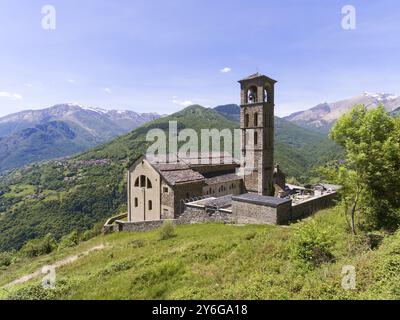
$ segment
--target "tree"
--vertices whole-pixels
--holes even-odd
[[[359,214],[359,225],[367,229],[381,228],[386,229],[396,229],[400,224],[400,120],[390,117],[382,106],[368,111],[364,105],[358,105],[339,119],[330,132],[330,137],[345,149],[345,160],[336,166],[325,171],[339,183],[343,185],[342,200],[345,210],[346,217],[350,216],[350,225],[353,233],[356,234],[356,215]]]

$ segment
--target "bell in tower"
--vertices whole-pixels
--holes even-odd
[[[246,191],[269,196],[274,196],[273,178],[274,164],[274,86],[276,81],[264,75],[257,73],[239,81],[241,88],[241,105],[240,116],[241,138],[241,170]]]

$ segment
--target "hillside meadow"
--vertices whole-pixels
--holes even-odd
[[[323,211],[303,221],[287,226],[203,224],[177,226],[167,237],[162,229],[141,233],[117,233],[93,238],[74,247],[58,250],[50,254],[32,259],[23,259],[0,271],[0,287],[43,266],[72,255],[77,255],[99,244],[104,244],[105,248],[80,257],[74,262],[57,269],[56,289],[43,289],[40,284],[40,277],[0,292],[1,299],[396,299],[400,298],[400,233],[385,236],[382,242],[374,243],[365,235],[351,236],[340,208],[336,207]],[[356,271],[356,290],[342,289],[342,268],[346,265],[354,266]]]

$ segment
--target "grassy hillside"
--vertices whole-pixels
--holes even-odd
[[[30,260],[22,260],[4,269],[0,274],[0,287],[27,273],[32,272],[43,265],[52,263],[73,254],[77,254],[103,243],[106,248],[81,257],[75,262],[57,269],[57,285],[55,290],[45,290],[40,287],[38,278],[4,291],[0,291],[0,297],[19,299],[197,299],[400,299],[400,254],[400,233],[386,237],[381,245],[372,247],[365,236],[350,237],[342,214],[335,208],[321,212],[313,217],[288,227],[251,225],[243,226],[216,224],[186,225],[177,227],[176,236],[165,240],[160,240],[159,230],[143,233],[120,233],[98,237],[72,248],[57,251],[50,255]],[[344,290],[341,286],[342,277],[341,273],[343,265],[353,265],[356,269],[356,290]],[[299,252],[298,247],[308,249]]]
[[[16,170],[0,179],[0,251],[18,249],[29,239],[43,236],[50,232],[58,239],[74,230],[82,231],[111,216],[126,210],[126,198],[125,173],[128,163],[146,150],[148,144],[145,140],[147,131],[153,128],[168,129],[168,121],[178,121],[178,129],[191,128],[199,132],[201,128],[233,129],[238,127],[238,123],[231,121],[215,111],[198,106],[192,106],[170,116],[153,121],[119,138],[70,159],[36,164]],[[287,174],[301,180],[306,180],[309,169],[321,159],[327,144],[325,138],[282,120],[277,122],[276,131],[276,160]]]

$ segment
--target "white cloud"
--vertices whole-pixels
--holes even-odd
[[[228,73],[232,71],[232,69],[228,67],[226,67],[222,69],[219,71],[222,73]]]
[[[171,101],[175,104],[179,105],[183,107],[187,107],[194,104],[195,103],[189,100],[185,100],[183,101],[176,99],[176,97],[174,97],[174,99]]]
[[[72,84],[75,84],[77,82],[73,79],[68,79],[67,81]]]
[[[7,92],[0,92],[0,97],[9,98],[7,99],[16,100],[21,100],[24,98],[19,94]]]
[[[109,94],[112,94],[112,90],[109,88],[105,88],[104,91]]]

